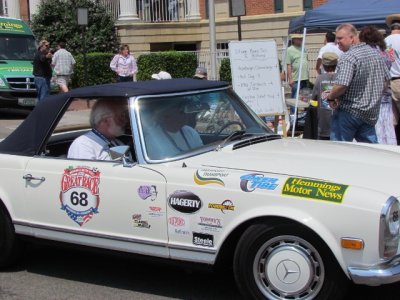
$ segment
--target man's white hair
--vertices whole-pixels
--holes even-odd
[[[97,128],[100,122],[106,117],[113,116],[115,112],[115,108],[110,101],[103,99],[99,100],[97,100],[93,107],[91,111],[90,118],[90,126],[93,128]]]

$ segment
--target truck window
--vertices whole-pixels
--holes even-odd
[[[33,60],[36,50],[36,46],[35,41],[33,36],[27,35],[20,35],[0,34],[0,59],[5,60]]]

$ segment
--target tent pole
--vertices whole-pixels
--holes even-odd
[[[294,136],[297,118],[298,104],[299,94],[300,90],[300,86],[302,74],[303,65],[304,55],[305,43],[306,33],[307,29],[305,27],[303,30],[303,36],[301,52],[300,63],[299,76],[297,79],[297,88],[296,95],[295,108],[293,124],[292,131],[292,139]]]

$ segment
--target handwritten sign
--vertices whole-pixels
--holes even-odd
[[[266,115],[283,114],[284,110],[283,105],[278,56],[276,44],[274,40],[259,40],[255,41],[233,41],[229,43],[229,52],[232,74],[232,80],[233,88],[238,95],[259,115]]]

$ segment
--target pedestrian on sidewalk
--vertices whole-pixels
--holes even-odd
[[[392,103],[391,90],[388,85],[387,88],[383,91],[382,95],[379,115],[377,123],[375,127],[379,144],[386,144],[397,145],[397,141],[395,131],[393,124],[393,118]],[[361,42],[365,42],[366,44],[371,46],[384,60],[389,71],[392,64],[389,55],[386,51],[386,45],[384,39],[383,34],[377,30],[378,29],[372,26],[367,26],[360,31],[359,37]]]
[[[70,82],[70,77],[73,73],[74,65],[75,67],[76,62],[74,58],[70,52],[65,49],[66,45],[64,41],[60,41],[58,44],[58,48],[54,55],[52,59],[52,64],[56,77],[56,82],[62,92],[69,92],[68,86],[69,80]]]
[[[371,46],[367,45],[363,42],[359,42],[356,28],[352,25],[347,23],[338,26],[336,30],[336,38],[340,49],[345,52],[341,57],[338,63],[335,84],[327,98],[331,108],[335,110],[333,116],[331,126],[331,140],[338,141],[346,141],[351,142],[354,138],[359,142],[378,143],[375,129],[375,125],[378,119],[382,93],[390,78],[389,70],[381,56]]]
[[[39,46],[33,60],[33,70],[34,80],[37,92],[38,102],[42,101],[44,98],[50,94],[50,83],[52,75],[52,70],[51,65],[52,55],[49,50],[51,46],[47,40],[42,40],[39,42]]]
[[[117,74],[117,82],[124,82],[133,81],[134,77],[138,70],[137,67],[136,60],[133,55],[130,54],[129,47],[128,45],[121,45],[119,54],[115,55],[110,64],[110,68]]]

